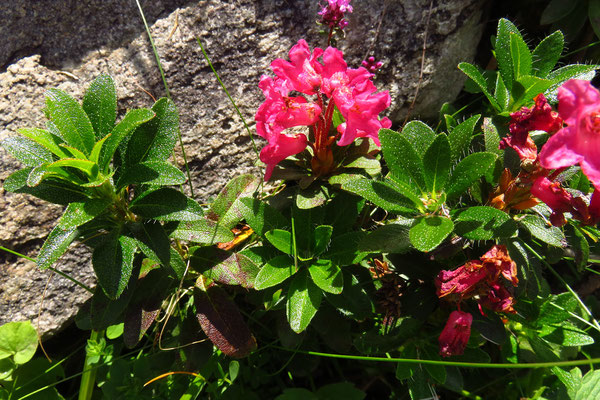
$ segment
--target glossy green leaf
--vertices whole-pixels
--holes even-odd
[[[580,369],[578,373],[574,371],[579,369],[576,367],[572,369],[571,372],[565,371],[563,368],[557,367],[553,367],[551,370],[564,385],[569,393],[574,392],[578,389],[581,384],[582,376],[581,378],[581,373]],[[575,396],[570,396],[571,399]],[[575,372],[574,374],[570,373]]]
[[[274,229],[265,233],[265,238],[276,248],[282,252],[288,254],[292,254],[293,252],[292,234],[288,231],[279,229]]]
[[[450,156],[451,160],[458,160],[460,156],[468,151],[473,135],[474,129],[481,116],[478,114],[469,118],[452,129],[448,136],[451,151]]]
[[[289,228],[291,223],[276,209],[265,202],[252,198],[241,198],[238,205],[238,209],[248,225],[259,235],[262,236],[268,231],[275,229]]]
[[[556,100],[556,91],[563,83],[570,79],[578,79],[591,80],[595,74],[595,70],[599,67],[598,65],[578,64],[572,64],[557,69],[551,72],[547,75],[547,79],[551,81],[552,85],[548,89],[546,93],[549,101]]]
[[[135,222],[127,225],[131,233],[132,238],[135,242],[137,247],[143,252],[145,256],[155,262],[160,264],[165,267],[169,267],[171,263],[171,248],[169,239],[164,229],[161,224],[154,221],[148,221],[143,223]]]
[[[188,198],[176,189],[168,188],[160,188],[155,190],[151,190],[140,195],[133,200],[130,205],[130,210],[141,217],[167,221],[197,221],[203,219],[203,214],[201,206],[193,200]]]
[[[566,228],[568,233],[566,237],[569,246],[574,252],[574,260],[578,268],[581,272],[587,265],[589,259],[590,253],[590,246],[586,237],[582,232],[580,228],[572,225],[567,225]]]
[[[229,229],[233,228],[243,217],[243,215],[239,208],[244,205],[240,202],[240,198],[248,197],[256,190],[259,184],[259,179],[252,175],[248,174],[238,176],[229,181],[211,205],[206,215],[207,219],[216,222]]]
[[[79,233],[77,229],[73,228],[66,230],[61,229],[60,227],[56,226],[50,233],[39,252],[36,260],[38,265],[41,269],[45,269],[49,267],[62,256],[69,246],[78,235]]]
[[[314,232],[316,227],[323,223],[325,207],[319,207],[308,209],[300,209],[296,207],[292,207],[292,211],[291,215],[292,219],[293,229],[295,236],[295,243],[297,247],[298,256],[305,259],[311,259],[314,255]]]
[[[367,233],[362,231],[355,231],[333,236],[331,240],[330,244],[325,253],[321,257],[331,260],[335,264],[341,266],[349,265],[357,263],[365,257],[367,253],[359,250],[359,245],[367,235]]]
[[[454,227],[453,221],[448,218],[439,216],[433,216],[429,217],[421,217],[416,219],[409,232],[410,243],[418,250],[424,252],[430,251],[436,248],[452,231]]]
[[[420,158],[422,158],[427,150],[436,138],[436,134],[431,127],[421,121],[414,120],[407,123],[403,128],[400,134],[406,137],[416,151]]]
[[[147,109],[136,109],[134,110],[130,110],[120,122],[112,129],[100,151],[99,164],[102,170],[105,172],[113,156],[119,145],[128,135],[143,124],[147,123],[155,117],[154,111]],[[131,162],[127,165],[134,165],[138,163]],[[157,161],[164,161],[167,157],[162,158]]]
[[[340,294],[343,289],[343,276],[340,268],[329,260],[321,259],[313,262],[308,269],[313,282],[322,290],[334,294]]]
[[[309,209],[321,206],[326,203],[326,202],[329,197],[329,192],[328,187],[317,184],[313,184],[305,189],[299,188],[296,193],[295,200],[295,205],[300,209]]]
[[[358,195],[368,200],[387,211],[399,213],[411,213],[416,211],[415,201],[405,195],[410,192],[403,193],[391,184],[386,182],[375,181],[364,178],[359,178],[346,183],[341,187],[347,191]],[[414,193],[410,196],[418,198]]]
[[[445,134],[439,134],[427,150],[424,155],[423,161],[424,169],[423,169],[426,186],[429,192],[434,193],[440,192],[447,180],[450,168],[451,154],[451,149],[448,139]]]
[[[104,144],[106,141],[110,136],[106,136],[96,142],[90,154],[89,159],[91,161],[97,164],[101,163],[100,162],[101,148],[102,150]]]
[[[130,167],[125,170],[120,177],[116,186],[117,190],[132,184],[143,184],[160,186],[177,185],[184,183],[187,179],[184,173],[170,163],[165,161],[148,161]]]
[[[99,215],[107,208],[110,203],[108,200],[95,198],[96,199],[90,199],[84,202],[76,202],[70,203],[59,220],[58,227],[64,230],[69,230],[80,226],[90,221],[94,218]]]
[[[513,96],[515,100],[512,106],[512,110],[517,110],[522,106],[530,102],[540,93],[544,92],[553,85],[552,81],[531,75],[526,75],[519,77],[518,81],[515,81],[513,87]]]
[[[68,171],[63,169],[59,167],[51,167],[49,163],[45,163],[35,167],[29,171],[26,182],[27,186],[32,187],[38,186],[42,181],[46,180],[51,177],[58,179],[63,179],[75,184],[81,184],[84,182],[73,174]]]
[[[550,225],[545,219],[538,215],[526,215],[519,219],[519,224],[523,226],[535,237],[543,242],[553,246],[562,247],[566,247],[566,239],[564,234],[560,228]]]
[[[277,285],[296,273],[295,267],[292,258],[287,255],[281,255],[270,260],[261,268],[256,277],[254,283],[254,287],[256,290],[260,290]]]
[[[503,151],[500,147],[500,137],[498,131],[491,118],[484,118],[483,123],[483,128],[485,147],[486,152],[493,153],[499,156],[503,156]]]
[[[423,170],[423,163],[421,159],[410,142],[406,135],[387,129],[381,129],[379,135],[382,146],[383,155],[389,167],[392,178],[400,182],[411,183],[415,185],[422,193],[426,188]]]
[[[98,168],[97,164],[91,161],[87,160],[76,159],[70,158],[66,158],[55,161],[47,166],[53,168],[57,168],[68,167],[76,169],[81,171],[85,173],[89,178],[95,177],[98,173]]]
[[[359,249],[363,251],[389,253],[404,253],[413,247],[412,246],[409,237],[409,225],[397,224],[390,224],[381,226],[369,233],[367,237],[360,242]]]
[[[322,298],[322,291],[309,278],[305,270],[296,275],[292,281],[288,290],[288,299],[286,305],[286,312],[288,321],[293,331],[299,333],[305,330],[316,313],[320,305]]]
[[[68,144],[78,149],[86,154],[90,154],[95,142],[95,136],[93,127],[87,115],[81,106],[70,96],[66,93],[58,89],[53,88],[46,91],[46,110],[48,118],[54,123],[60,133],[60,137]]]
[[[522,76],[528,75],[531,73],[532,63],[532,55],[527,45],[523,39],[520,33],[513,33],[509,33],[510,39],[510,48],[513,67],[513,75],[515,80],[517,80]]]
[[[501,110],[503,111],[507,110],[510,102],[510,94],[504,83],[500,74],[497,74],[496,79],[496,83],[494,92],[494,96]]]
[[[188,241],[196,243],[211,244],[222,242],[228,242],[234,239],[233,233],[229,230],[211,221],[205,219],[201,219],[196,221],[179,221],[169,234],[171,238]]]
[[[591,336],[582,330],[569,323],[563,323],[559,325],[545,325],[540,332],[540,337],[549,342],[569,347],[590,345],[596,341]]]
[[[117,96],[114,83],[110,75],[102,74],[93,81],[85,93],[83,100],[82,106],[87,115],[90,120],[95,132],[96,138],[101,139],[111,132],[116,119],[117,109]]]
[[[92,264],[100,285],[109,299],[117,299],[123,292],[127,286],[131,277],[133,269],[133,260],[137,248],[135,240],[126,236],[121,235],[119,229],[111,232],[104,237],[102,241],[94,250],[92,256]]]
[[[7,178],[4,182],[3,188],[8,192],[23,193],[30,194],[46,201],[58,204],[67,205],[72,202],[81,202],[88,199],[85,192],[82,188],[64,181],[62,182],[50,179],[45,181],[34,187],[27,186],[27,179],[32,169],[31,167],[16,171]]]
[[[488,85],[485,78],[478,68],[471,64],[463,62],[458,65],[458,68],[476,83],[487,98],[491,105],[498,110],[501,109],[496,100],[492,95],[488,89]]]
[[[579,305],[576,298],[571,293],[561,293],[563,294],[553,295],[540,306],[539,318],[535,321],[536,325],[541,328],[546,325],[557,324],[567,320],[572,317],[573,312],[576,316],[577,314],[576,310],[578,309]]]
[[[64,150],[70,155],[64,158],[68,158],[75,159],[84,160],[88,160],[88,156],[82,151],[72,146],[70,146],[64,143],[60,143],[60,147],[64,149]],[[92,148],[92,152],[94,151]],[[94,148],[96,145],[95,143]]]
[[[21,321],[19,322],[9,322],[0,326],[0,360],[11,357],[15,364],[19,365],[24,364],[30,360],[34,355],[37,349],[38,341],[37,331],[33,326],[30,321]]]
[[[48,149],[29,139],[18,136],[11,136],[2,140],[0,144],[4,149],[14,157],[25,165],[34,167],[44,163],[53,162],[52,154]]]
[[[582,378],[581,385],[577,389],[573,398],[575,400],[585,400],[596,399],[600,398],[600,370],[591,370]]]
[[[34,141],[35,142],[44,147],[54,154],[60,158],[66,158],[70,157],[69,153],[64,150],[60,145],[63,141],[59,137],[54,135],[46,130],[35,128],[22,128],[17,130],[18,133],[23,136]]]
[[[178,251],[171,246],[169,250],[170,252],[170,262],[169,266],[173,276],[180,281],[182,279],[185,273],[187,267],[186,263]]]
[[[315,228],[313,238],[313,245],[311,249],[314,256],[317,256],[324,252],[330,242],[332,233],[333,231],[333,227],[328,225],[320,225]]]
[[[463,159],[454,169],[445,187],[445,191],[448,199],[450,199],[465,194],[466,190],[488,170],[496,159],[496,155],[492,153],[482,152],[471,154]]]
[[[517,224],[508,214],[495,208],[486,206],[475,206],[461,212],[455,220],[455,232],[459,235],[468,239],[477,240],[489,240],[504,237],[509,237],[515,234],[517,230]]]
[[[144,161],[165,161],[170,155],[176,142],[179,128],[179,118],[176,106],[172,101],[166,98],[161,98],[153,105],[152,110],[155,114],[154,118],[138,126],[133,133],[128,141],[126,153],[124,158],[126,166],[131,166]]]
[[[502,18],[498,23],[495,46],[495,54],[498,65],[499,72],[501,75],[504,83],[511,93],[512,91],[512,86],[514,78],[513,60],[513,55],[511,49],[511,35],[516,35],[522,39],[520,32],[509,20]]]
[[[549,72],[554,68],[559,59],[564,47],[564,36],[561,31],[558,30],[553,33],[542,40],[534,50],[532,56],[532,69],[534,74],[539,77],[546,77]]]
[[[326,206],[324,223],[333,226],[334,230],[334,235],[351,231],[356,224],[359,216],[365,205],[365,200],[360,197],[344,191],[339,191],[332,200],[328,202]]]

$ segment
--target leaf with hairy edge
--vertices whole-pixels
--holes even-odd
[[[156,115],[153,119],[137,127],[131,136],[127,144],[127,148],[124,159],[126,167],[134,165],[144,161],[165,161],[170,155],[176,142],[179,128],[179,118],[176,106],[172,101],[165,98],[161,98],[153,105],[152,110]]]
[[[80,185],[84,183],[80,178],[73,174],[68,171],[58,167],[50,167],[50,163],[45,163],[31,169],[28,169],[29,173],[26,182],[27,186],[32,187],[38,186],[41,182],[50,178],[64,179],[65,180],[75,184]]]
[[[83,172],[90,178],[94,178],[99,173],[97,164],[91,161],[87,160],[76,159],[70,158],[66,158],[55,161],[48,165],[49,168],[58,168],[67,167],[74,168]]]
[[[360,178],[349,181],[342,186],[342,189],[360,196],[389,212],[404,213],[412,213],[416,212],[416,207],[414,199],[407,197],[408,192],[402,192],[390,183],[375,181],[363,178]]]
[[[464,158],[454,169],[451,174],[451,176],[444,188],[448,199],[462,195],[474,182],[486,173],[496,159],[496,155],[492,153],[482,152],[478,153],[474,153]]]
[[[281,255],[271,259],[260,269],[254,281],[254,288],[257,290],[265,289],[277,285],[296,273],[296,271],[293,260],[287,255]]]
[[[103,289],[106,295],[111,299],[117,299],[123,292],[127,286],[130,280],[133,268],[133,261],[137,246],[135,240],[126,236],[121,235],[120,229],[116,229],[105,236],[102,241],[94,250],[92,257],[92,264],[100,285]]]
[[[95,132],[95,138],[101,139],[111,132],[115,122],[117,113],[117,97],[114,83],[110,75],[102,74],[96,78],[85,92],[83,100],[82,107],[90,120]]]
[[[522,38],[518,29],[509,20],[502,18],[498,24],[495,46],[495,55],[498,62],[498,68],[504,83],[508,89],[512,92],[512,86],[514,78],[513,61],[511,50],[511,34],[517,35]]]
[[[502,237],[511,237],[518,229],[516,222],[506,213],[495,208],[487,206],[475,206],[467,209],[459,214],[455,220],[455,232],[459,235],[471,240],[490,240]]]
[[[43,200],[58,204],[67,205],[73,202],[82,202],[88,200],[87,196],[81,188],[64,181],[60,182],[49,179],[34,187],[27,186],[27,179],[32,169],[31,167],[16,171],[9,176],[4,182],[3,188],[8,192],[21,193],[25,193],[30,194]]]
[[[57,226],[50,232],[50,233],[39,252],[36,262],[41,269],[45,269],[49,267],[63,255],[69,246],[78,235],[79,234],[78,230],[74,227],[68,230],[64,230]]]
[[[416,219],[409,231],[409,235],[410,241],[416,249],[425,252],[435,249],[452,231],[454,227],[453,221],[448,218],[439,216],[433,216],[429,217],[421,217]]]
[[[484,140],[486,152],[493,153],[501,157],[502,157],[504,151],[499,148],[500,142],[500,137],[498,131],[491,118],[484,118],[483,123]]]
[[[274,229],[265,233],[265,238],[276,248],[282,252],[288,254],[292,254],[293,252],[292,234],[288,231],[279,229]]]
[[[331,240],[331,236],[333,231],[333,227],[328,225],[321,225],[316,227],[314,231],[312,247],[310,250],[314,256],[318,256],[325,251]]]
[[[361,212],[365,205],[365,200],[358,196],[345,192],[338,192],[335,196],[326,206],[324,224],[333,226],[334,230],[334,235],[351,231],[356,223]]]
[[[290,222],[276,209],[265,202],[252,198],[241,198],[238,205],[238,209],[248,225],[259,235],[262,236],[268,231],[275,229],[290,228]]]
[[[556,93],[558,88],[569,79],[579,79],[590,80],[595,76],[595,72],[599,67],[599,65],[577,64],[571,64],[557,69],[549,73],[546,78],[552,82],[552,85],[544,93],[550,102],[557,100],[556,99]]]
[[[257,188],[260,183],[259,179],[252,175],[247,174],[238,176],[230,181],[226,185],[211,205],[209,210],[206,215],[207,219],[216,222],[229,229],[233,228],[244,216],[240,208],[243,204],[239,199],[250,196]]]
[[[340,294],[343,289],[343,276],[340,267],[332,263],[331,260],[323,259],[318,259],[309,266],[309,272],[313,282],[322,290],[334,294]]]
[[[136,197],[130,204],[130,210],[141,217],[167,221],[197,221],[203,219],[203,212],[201,206],[196,202],[175,189],[162,187],[164,188],[152,189]]]
[[[84,202],[74,202],[69,204],[60,219],[57,226],[64,230],[68,230],[83,225],[99,215],[105,210],[110,203],[110,200],[94,198],[96,199],[90,199]]]
[[[536,76],[544,78],[554,67],[558,61],[562,53],[564,46],[564,36],[560,30],[558,30],[548,36],[539,43],[534,50],[532,56],[532,68],[533,72]]]
[[[495,86],[494,95],[500,107],[501,111],[507,110],[510,100],[510,94],[504,83],[500,74],[497,74],[496,84]]]
[[[458,65],[458,68],[476,83],[482,91],[487,98],[490,103],[495,109],[500,110],[501,109],[496,100],[492,95],[488,89],[487,81],[483,75],[476,66],[463,62]]]
[[[519,219],[519,224],[523,226],[535,237],[543,242],[556,247],[566,247],[567,242],[563,231],[559,228],[551,225],[545,221],[545,219],[538,215],[526,215]]]
[[[155,117],[155,113],[151,110],[147,109],[138,109],[134,110],[130,110],[120,122],[115,126],[107,137],[105,142],[100,151],[99,164],[102,171],[106,171],[107,168],[112,158],[120,143],[133,131],[141,125],[151,120]],[[164,161],[167,157],[166,158],[157,161]],[[132,166],[138,163],[133,163]]]
[[[513,67],[513,73],[516,81],[522,76],[528,75],[531,73],[532,61],[531,53],[527,45],[520,34],[521,33],[509,33],[510,39],[510,48]]]
[[[0,144],[5,150],[25,165],[28,166],[35,167],[41,164],[53,161],[52,154],[48,149],[29,139],[18,136],[12,136],[2,140]]]
[[[177,223],[173,230],[169,233],[169,237],[176,239],[184,240],[196,243],[208,244],[223,243],[228,242],[234,239],[233,233],[228,229],[224,228],[213,222],[205,219],[203,219],[196,221],[182,221]]]
[[[61,90],[52,88],[46,92],[46,110],[48,118],[52,121],[61,133],[61,137],[70,145],[78,149],[86,154],[90,154],[95,142],[95,134],[91,122],[83,109],[73,98]]]
[[[286,305],[286,312],[288,321],[293,331],[299,333],[305,330],[316,313],[320,305],[322,298],[322,291],[308,277],[305,269],[295,276],[290,285],[288,292],[288,299]]]
[[[387,129],[381,129],[379,135],[381,141],[383,154],[389,168],[392,178],[397,181],[412,184],[422,192],[424,192],[426,186],[423,171],[423,162],[406,136],[394,131]]]
[[[448,135],[448,139],[451,150],[450,154],[451,160],[457,160],[461,155],[467,151],[472,139],[474,129],[481,116],[478,114],[471,117],[455,127]]]
[[[238,308],[223,289],[217,286],[213,286],[208,288],[205,292],[198,289],[194,289],[194,300],[198,320],[202,329],[209,339],[226,355],[235,358],[241,358],[246,356],[252,352],[257,346],[256,340],[243,319]]]
[[[118,190],[132,184],[143,184],[160,186],[177,185],[184,183],[187,179],[184,173],[168,162],[164,161],[153,161],[149,162],[144,162],[133,166],[125,170],[119,178],[116,188]]]
[[[431,145],[436,138],[435,132],[426,124],[421,121],[415,120],[407,123],[402,129],[401,134],[405,136],[422,159],[426,151]]]
[[[435,139],[431,145],[426,151],[423,158],[424,172],[424,176],[428,191],[434,193],[439,193],[447,181],[450,169],[451,153],[450,145],[448,139],[445,134],[439,134]]]
[[[155,262],[160,264],[165,267],[169,267],[171,263],[171,248],[169,239],[161,224],[154,221],[147,221],[143,223],[136,222],[128,224],[127,226],[130,231],[137,246],[144,254],[148,258]]]
[[[17,130],[18,133],[23,136],[34,141],[35,142],[44,147],[54,154],[60,158],[67,158],[71,156],[67,151],[66,153],[60,145],[63,141],[59,137],[54,135],[46,130],[35,128],[22,128]]]

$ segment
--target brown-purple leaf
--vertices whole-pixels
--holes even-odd
[[[255,339],[242,317],[236,304],[232,301],[224,290],[217,286],[211,286],[206,292],[196,289],[194,293],[197,316],[199,322],[202,329],[209,339],[226,355],[235,358],[241,358],[246,356],[256,348],[257,344]]]

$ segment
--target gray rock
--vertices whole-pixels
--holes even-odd
[[[163,0],[145,3],[145,9],[164,69],[172,97],[179,109],[181,132],[193,178],[195,198],[205,202],[236,174],[248,172],[260,173],[250,136],[204,60],[195,38],[201,39],[223,81],[253,132],[253,115],[264,98],[257,85],[261,75],[270,73],[269,64],[275,58],[286,57],[290,47],[303,37],[312,46],[325,47],[325,39],[314,22],[317,18],[318,2],[311,0],[271,0],[199,1]],[[45,89],[58,86],[80,100],[84,90],[95,77],[104,72],[110,73],[116,81],[121,115],[129,108],[150,106],[153,101],[147,92],[158,98],[166,93],[134,2],[95,0],[76,1],[58,0],[53,2],[20,0],[0,5],[0,34],[5,38],[0,45],[0,65],[6,68],[0,75],[0,139],[13,134],[21,127],[44,127],[45,121],[42,111]],[[338,42],[349,65],[356,68],[364,58],[371,55],[384,62],[375,83],[382,90],[390,90],[393,102],[387,114],[396,122],[402,121],[413,98],[420,73],[423,38],[427,30],[427,45],[424,73],[413,116],[430,117],[436,115],[442,103],[453,99],[460,90],[464,79],[456,67],[459,62],[471,60],[482,32],[483,2],[478,0],[434,1],[427,27],[430,0],[385,1],[354,1],[354,13],[350,15],[346,38]],[[33,256],[60,214],[61,209],[23,195],[0,192],[0,244]],[[36,272],[32,264],[0,252],[1,286],[0,323],[20,319],[35,319],[48,272]],[[90,295],[64,278],[53,277],[49,286],[40,323],[41,332],[51,333],[60,329],[74,314],[78,306]],[[70,272],[87,284],[93,284],[92,270],[84,256],[67,255],[56,264],[57,269]],[[0,149],[0,182],[19,166],[17,162]],[[177,149],[177,162],[182,165],[181,152]],[[256,139],[259,150],[263,143]]]

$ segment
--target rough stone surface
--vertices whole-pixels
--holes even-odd
[[[270,61],[278,57],[286,57],[290,47],[303,37],[313,46],[325,46],[325,40],[314,23],[317,18],[318,2],[311,0],[267,0],[201,1],[163,0],[143,3],[162,62],[172,97],[179,109],[181,131],[193,177],[196,199],[203,201],[216,194],[227,181],[239,173],[259,171],[253,146],[241,120],[227,99],[203,57],[195,38],[201,39],[221,78],[253,131],[253,114],[264,97],[257,86],[261,74],[268,73]],[[19,127],[43,127],[46,122],[42,112],[44,90],[53,87],[61,88],[80,100],[86,87],[99,73],[110,73],[116,81],[121,116],[127,108],[151,106],[152,100],[147,92],[158,98],[165,92],[152,52],[134,2],[95,0],[58,0],[53,2],[22,0],[0,5],[0,34],[5,38],[0,47],[0,129],[0,139],[14,134]],[[463,78],[455,65],[472,58],[482,30],[483,1],[475,0],[418,0],[394,1],[364,0],[353,2],[354,13],[350,15],[346,38],[339,42],[349,66],[358,67],[363,58],[372,55],[385,63],[376,80],[378,88],[390,90],[393,102],[387,114],[396,122],[402,121],[413,99],[420,73],[423,38],[427,36],[426,55],[420,89],[412,115],[424,117],[436,115],[441,104],[454,98],[462,86]],[[27,196],[4,193],[0,188],[0,245],[33,256],[60,214],[60,209]],[[20,319],[35,319],[48,272],[37,272],[32,264],[0,252],[0,323]],[[50,281],[40,322],[41,332],[54,333],[75,314],[77,307],[90,296],[67,280],[56,276]],[[93,284],[92,270],[79,245],[76,253],[63,257],[55,267],[89,284]],[[0,182],[18,167],[18,163],[0,148]]]

